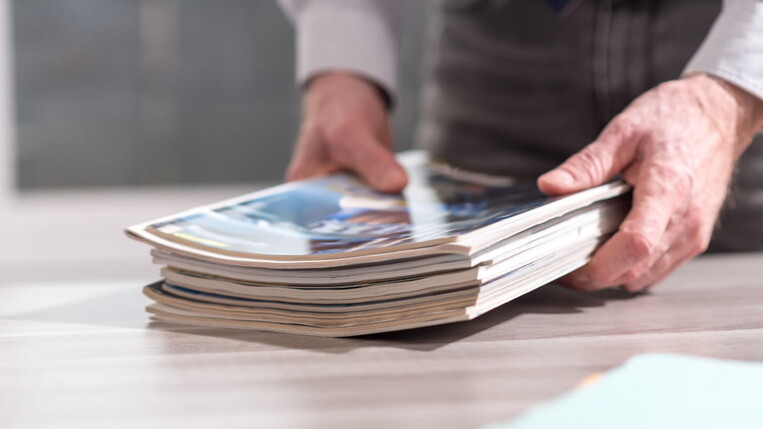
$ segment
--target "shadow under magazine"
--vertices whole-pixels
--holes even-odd
[[[511,324],[518,316],[530,314],[568,314],[581,312],[587,308],[604,306],[610,301],[639,297],[618,289],[611,289],[595,292],[579,292],[555,285],[548,285],[522,296],[473,320],[429,327],[354,337],[338,338],[316,337],[249,330],[193,326],[149,320],[149,315],[143,311],[146,300],[138,290],[125,290],[13,316],[16,319],[126,328],[146,327],[151,330],[262,344],[282,348],[297,349],[339,354],[363,347],[388,347],[422,351],[429,351],[476,335],[500,325]],[[517,337],[523,332],[517,327]],[[510,327],[503,332],[512,332]]]
[[[147,326],[151,329],[162,330],[241,341],[255,342],[283,348],[299,349],[338,354],[364,347],[387,347],[421,351],[431,351],[448,344],[462,340],[499,325],[509,324],[518,316],[525,314],[566,314],[583,312],[583,309],[604,306],[608,301],[632,299],[644,294],[635,295],[619,289],[609,289],[596,292],[579,292],[555,285],[549,285],[538,289],[489,312],[473,320],[442,325],[354,337],[337,338],[317,337],[237,329],[186,327],[176,324],[154,321]]]

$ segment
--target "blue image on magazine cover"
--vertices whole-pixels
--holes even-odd
[[[337,174],[314,180],[284,185],[275,191],[230,205],[196,212],[189,215],[152,225],[157,230],[183,240],[228,251],[277,255],[300,255],[342,252],[429,240],[462,234],[550,202],[533,184],[487,185],[458,179],[420,164],[407,167],[411,181],[404,194],[385,194],[374,191],[352,175]]]

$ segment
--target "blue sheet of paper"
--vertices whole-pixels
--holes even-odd
[[[513,421],[489,426],[489,429],[607,428],[630,429],[690,428],[695,429],[763,428],[763,364],[667,354],[646,354],[633,357],[622,366],[605,374],[593,384],[566,394],[548,403],[537,406]]]

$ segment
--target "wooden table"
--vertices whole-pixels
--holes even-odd
[[[549,285],[471,322],[353,339],[328,339],[235,330],[210,329],[148,322],[138,282],[109,283],[13,284],[0,287],[0,428],[168,428],[353,427],[469,428],[506,419],[572,388],[585,375],[615,367],[634,354],[659,351],[758,361],[763,361],[763,254],[706,257],[690,263],[648,295],[631,296],[616,290],[584,294]]]

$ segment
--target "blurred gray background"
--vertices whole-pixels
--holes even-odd
[[[17,129],[18,183],[21,189],[279,181],[283,175],[299,125],[299,95],[294,83],[294,30],[273,0],[17,0],[13,2],[14,46]],[[395,113],[394,128],[398,149],[410,147],[416,115],[427,1],[407,2],[401,46],[401,102]]]

